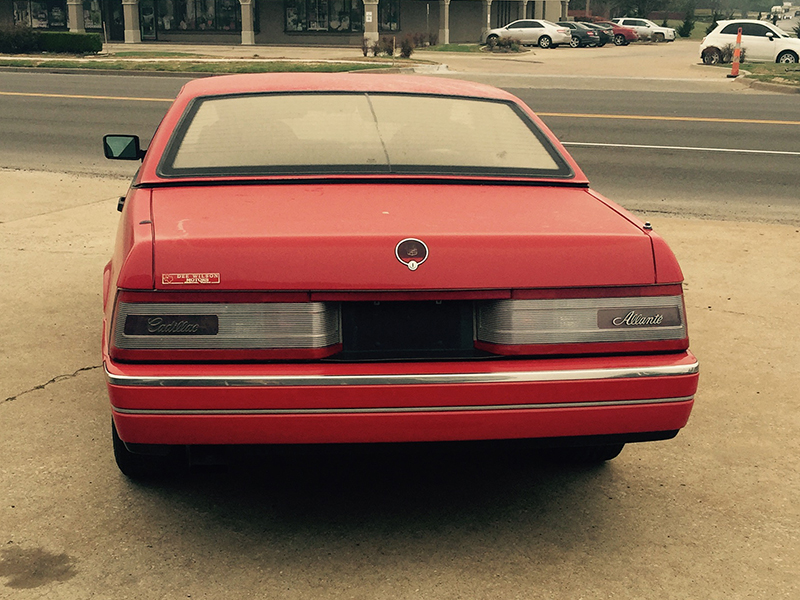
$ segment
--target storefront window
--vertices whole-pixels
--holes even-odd
[[[285,28],[287,32],[358,32],[363,31],[363,4],[362,0],[285,0]]]
[[[67,29],[67,19],[66,0],[16,0],[13,4],[14,16],[14,23],[20,25],[40,29]]]
[[[379,27],[379,31],[399,31],[399,24],[400,4],[399,0],[380,0],[378,5]]]
[[[83,0],[84,29],[102,29],[102,14],[99,0]]]
[[[158,0],[157,7],[157,25],[159,31],[170,31],[177,30],[200,31],[216,30],[221,31],[241,31],[241,8],[238,0]]]

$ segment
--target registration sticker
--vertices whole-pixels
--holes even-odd
[[[197,285],[220,284],[220,273],[171,273],[169,274],[162,274],[162,285]]]

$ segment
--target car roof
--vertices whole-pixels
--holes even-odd
[[[180,94],[184,99],[203,96],[275,92],[322,92],[405,93],[435,95],[473,97],[516,101],[515,97],[500,89],[482,84],[458,80],[443,79],[413,75],[406,76],[356,73],[272,73],[270,74],[239,74],[197,79],[186,83]]]

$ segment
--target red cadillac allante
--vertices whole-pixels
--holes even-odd
[[[122,204],[115,252],[104,273],[103,357],[113,416],[113,444],[118,467],[128,476],[145,476],[174,468],[192,445],[309,444],[521,439],[537,438],[586,460],[603,461],[618,455],[624,443],[671,438],[687,423],[698,381],[698,362],[689,351],[680,267],[667,245],[648,225],[591,189],[582,171],[540,119],[521,100],[499,89],[473,83],[416,76],[282,74],[224,76],[193,81],[183,88],[144,152],[135,136],[110,135],[103,138],[106,157],[143,161]]]

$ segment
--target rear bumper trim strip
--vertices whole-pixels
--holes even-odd
[[[657,366],[587,369],[487,372],[473,373],[349,375],[289,375],[267,376],[133,376],[110,373],[107,366],[103,364],[108,385],[128,387],[277,387],[324,386],[379,386],[508,383],[523,383],[665,377],[693,375],[699,373],[699,363],[695,361],[688,364]]]
[[[128,409],[113,407],[114,411],[121,414],[138,415],[256,415],[305,415],[415,413],[517,410],[579,408],[630,406],[648,404],[661,404],[685,402],[693,400],[693,396],[685,397],[611,401],[526,404],[488,405],[474,406],[398,407],[364,408],[286,409],[180,409]]]

